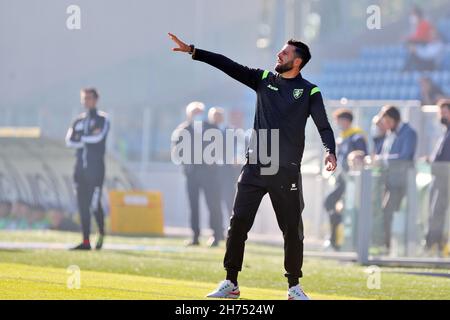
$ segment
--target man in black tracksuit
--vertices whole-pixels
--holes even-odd
[[[76,162],[74,176],[74,180],[76,187],[77,199],[81,221],[83,238],[83,243],[72,249],[77,250],[91,250],[89,235],[90,231],[91,213],[95,216],[98,227],[99,234],[96,245],[96,249],[101,249],[103,244],[104,233],[104,214],[101,202],[102,190],[105,174],[104,154],[105,155],[106,140],[110,125],[107,115],[103,112],[97,110],[96,105],[98,98],[98,94],[95,88],[81,89],[81,101],[87,110],[77,118],[69,129],[66,136],[66,145],[76,149]]]
[[[263,196],[268,193],[275,211],[278,224],[283,233],[285,257],[284,265],[289,284],[288,298],[293,300],[308,299],[299,285],[299,279],[302,275],[303,251],[303,228],[301,213],[303,209],[302,190],[299,184],[301,160],[304,148],[305,128],[307,118],[311,115],[318,129],[327,153],[325,162],[329,171],[335,170],[336,164],[334,135],[328,120],[319,88],[301,77],[300,70],[311,58],[309,48],[301,41],[289,40],[277,56],[276,74],[265,70],[248,68],[237,63],[222,55],[198,49],[181,41],[173,34],[168,34],[178,46],[172,50],[190,53],[193,59],[207,63],[217,68],[256,91],[257,97],[254,125],[256,133],[247,152],[247,163],[243,168],[238,180],[238,185],[227,239],[224,266],[227,272],[227,277],[214,292],[210,293],[207,297],[237,298],[240,294],[237,282],[237,276],[242,267],[245,242]],[[265,134],[263,128],[267,130],[267,148],[272,160],[276,142],[279,150],[278,161],[267,164],[256,149],[261,148],[264,141],[259,133]],[[275,174],[267,174],[267,166],[275,166],[279,168]],[[278,132],[280,139],[271,141],[272,130]]]

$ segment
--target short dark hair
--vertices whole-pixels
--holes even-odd
[[[288,46],[289,45],[293,45],[295,48],[295,53],[298,57],[302,59],[302,64],[301,62],[300,69],[301,69],[310,61],[311,57],[311,55],[309,47],[304,43],[300,41],[292,39],[291,39],[287,41]]]
[[[88,94],[89,93],[93,95],[95,99],[98,99],[99,95],[96,89],[97,88],[89,87],[87,88],[80,89],[82,90],[80,91],[86,94]]]
[[[437,104],[440,108],[444,108],[444,107],[448,109],[449,111],[450,109],[450,99],[440,99]]]
[[[351,123],[353,120],[353,114],[351,110],[350,109],[342,108],[338,108],[333,114],[334,117],[338,119],[346,119],[350,121]]]
[[[390,105],[388,105],[384,107],[383,106],[382,117],[387,116],[397,122],[400,122],[401,118],[400,112],[398,108],[394,106]]]

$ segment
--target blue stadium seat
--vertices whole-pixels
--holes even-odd
[[[443,19],[439,20],[437,24],[437,28],[442,37],[445,42],[450,43],[450,20],[448,17],[447,19]]]
[[[443,60],[442,64],[442,68],[445,70],[450,70],[450,54],[446,53],[446,54]]]
[[[346,72],[342,74],[341,80],[341,84],[347,86],[352,84],[352,73],[350,72]]]
[[[410,86],[409,89],[408,99],[420,99],[420,90],[418,86]]]
[[[378,87],[379,93],[379,99],[390,99],[389,94],[390,96],[390,88],[387,86],[383,85]]]
[[[348,94],[348,98],[351,99],[361,99],[360,88],[359,86],[351,86],[347,89]]]
[[[382,85],[383,83],[383,73],[381,72],[373,72],[372,75],[372,85],[376,86],[377,85]]]
[[[376,50],[371,46],[366,46],[361,49],[361,54],[360,54],[362,58],[371,58],[376,56],[377,54]]]
[[[403,85],[407,85],[413,82],[413,81],[411,77],[408,72],[403,72],[398,74],[400,78],[399,83]]]
[[[401,85],[402,84],[402,80],[401,73],[397,71],[398,72],[392,72],[391,76],[391,80],[393,84]]]
[[[419,86],[419,80],[422,75],[420,72],[402,72],[405,63],[407,51],[403,44],[397,44],[393,45],[373,46],[362,47],[358,58],[352,60],[330,61],[324,63],[324,71],[331,73],[321,80],[330,87],[328,95],[334,99],[338,99],[345,97],[352,99],[416,99],[420,97]],[[432,75],[435,81],[441,85],[450,84],[450,45],[449,45],[444,64],[448,71],[444,72],[433,73]]]
[[[358,88],[359,92],[359,93],[360,98],[358,99],[368,99],[368,98],[370,91],[370,87],[366,85],[363,85]]]
[[[448,96],[450,96],[450,86],[447,86],[443,88],[444,93]]]
[[[355,83],[359,85],[363,85],[366,78],[365,79],[364,73],[358,72],[354,74],[354,79]]]
[[[373,86],[369,88],[368,95],[368,99],[379,99],[380,96],[379,87]]]
[[[450,71],[443,71],[442,74],[442,81],[444,85],[449,84],[450,84]]]
[[[409,99],[410,91],[410,87],[406,85],[401,85],[400,87],[399,85],[397,92],[396,99]]]

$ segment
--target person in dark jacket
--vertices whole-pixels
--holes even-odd
[[[448,240],[444,233],[445,224],[447,212],[449,205],[450,151],[450,100],[440,100],[438,103],[439,107],[440,121],[445,128],[445,132],[441,138],[437,143],[433,152],[430,158],[432,169],[433,180],[430,192],[430,215],[427,235],[426,236],[426,250],[431,250],[436,245],[441,253],[444,249]]]
[[[213,236],[209,238],[207,244],[212,247],[218,246],[220,241],[224,238],[223,231],[222,211],[220,201],[220,186],[218,164],[206,164],[202,156],[206,146],[206,143],[203,138],[206,131],[213,128],[208,122],[203,120],[204,104],[200,102],[191,102],[186,108],[186,121],[180,124],[175,132],[175,142],[174,149],[182,141],[181,137],[189,137],[191,141],[190,159],[183,164],[183,170],[186,177],[187,189],[189,199],[190,211],[190,219],[193,236],[191,241],[186,243],[189,246],[195,246],[199,245],[200,228],[199,213],[199,207],[200,192],[201,190],[204,194],[210,216],[209,217],[210,226],[213,231]],[[198,140],[201,144],[197,150],[195,145]],[[195,160],[200,155],[200,161]],[[195,153],[202,153],[196,155]]]
[[[399,210],[402,201],[406,193],[408,172],[414,165],[413,160],[415,155],[417,144],[417,132],[407,123],[402,122],[400,112],[395,106],[388,105],[383,108],[381,114],[383,125],[388,131],[383,143],[382,151],[379,157],[384,165],[384,178],[385,188],[382,206],[384,217],[384,243],[388,252],[391,246],[391,227],[394,212]]]
[[[247,151],[248,160],[240,175],[227,239],[224,266],[227,272],[226,279],[220,283],[217,289],[207,297],[238,298],[240,294],[237,278],[242,268],[246,239],[254,221],[259,206],[265,194],[269,194],[274,208],[278,223],[284,237],[285,263],[286,276],[288,280],[288,298],[292,300],[304,300],[309,299],[299,284],[299,279],[302,275],[303,253],[303,226],[301,214],[303,209],[300,199],[302,191],[299,183],[300,169],[305,143],[305,128],[308,117],[311,115],[318,130],[327,153],[324,162],[328,171],[334,171],[337,165],[335,153],[335,141],[333,131],[327,117],[320,89],[315,85],[304,79],[300,71],[311,58],[309,47],[301,41],[289,40],[277,55],[276,72],[246,67],[220,54],[196,48],[183,42],[172,34],[168,36],[178,45],[172,50],[190,54],[194,60],[206,63],[222,71],[255,91],[257,98],[253,130],[257,133],[250,139],[250,146]]]

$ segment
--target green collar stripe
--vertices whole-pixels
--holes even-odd
[[[269,71],[268,70],[264,70],[262,77],[262,79],[268,78],[267,77],[269,73]]]
[[[311,96],[316,93],[321,91],[320,90],[318,87],[315,87],[311,90],[310,95]]]

